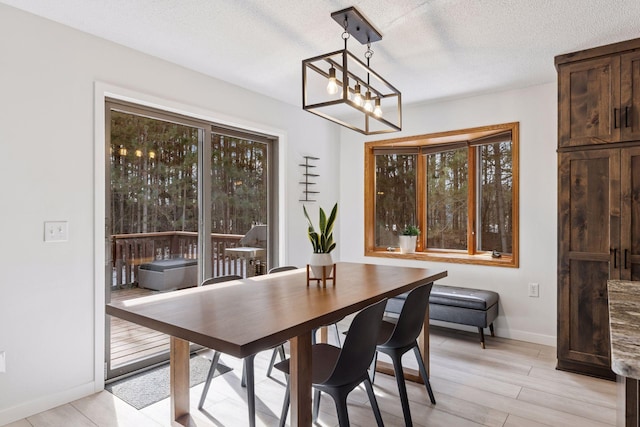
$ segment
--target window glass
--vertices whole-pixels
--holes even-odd
[[[480,175],[479,180],[479,224],[478,228],[481,232],[478,243],[478,250],[483,251],[497,251],[503,253],[512,253],[512,192],[513,182],[512,167],[511,140],[479,146]]]
[[[427,155],[427,215],[427,248],[462,250],[467,249],[468,189],[468,148],[462,148],[457,150],[445,151]]]
[[[267,225],[267,200],[268,196],[267,187],[267,144],[246,139],[213,133],[212,138],[212,165],[211,169],[212,179],[212,207],[211,224],[213,233],[234,234],[246,234],[254,225]],[[251,246],[266,247],[266,229],[258,242],[254,241]]]
[[[417,154],[384,154],[376,156],[376,245],[383,247],[393,247],[398,245],[398,233],[407,225],[416,224],[416,166]]]

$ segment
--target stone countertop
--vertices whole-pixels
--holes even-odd
[[[640,379],[640,281],[608,280],[608,295],[611,349],[611,367],[614,372],[622,376],[636,379]]]

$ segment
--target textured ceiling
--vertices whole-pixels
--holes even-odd
[[[383,40],[373,44],[372,67],[401,91],[404,103],[426,102],[526,86],[555,80],[553,56],[609,43],[640,37],[640,0],[334,0],[0,0],[7,4],[203,73],[296,105],[301,105],[301,60],[342,48],[341,27],[330,17],[330,13],[354,5],[383,33]],[[365,48],[353,39],[349,44],[349,50],[362,59]]]

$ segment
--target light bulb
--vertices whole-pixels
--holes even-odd
[[[376,98],[375,101],[375,107],[373,111],[374,116],[379,117],[383,116],[382,115],[382,110],[380,104],[380,98]]]
[[[367,91],[365,96],[364,109],[369,112],[372,112],[373,110],[373,106],[371,100],[371,95],[370,91]]]
[[[354,98],[353,100],[356,105],[361,106],[362,106],[363,102],[363,101],[361,93],[361,88],[359,84],[357,82],[354,88]]]
[[[329,71],[329,75],[327,87],[327,92],[332,95],[338,93],[339,89],[339,87],[336,80],[336,71],[334,67],[331,67]]]

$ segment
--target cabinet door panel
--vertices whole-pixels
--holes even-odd
[[[561,153],[559,161],[559,214],[558,349],[559,366],[565,362],[571,362],[574,370],[581,364],[587,366],[583,372],[589,372],[589,367],[595,366],[609,370],[609,334],[606,283],[609,278],[619,278],[620,252],[620,149],[603,149],[578,152]]]
[[[621,248],[623,255],[621,269],[621,278],[628,280],[640,280],[640,147],[625,149],[621,150]]]
[[[622,111],[621,122],[621,126],[622,140],[629,141],[640,139],[640,52],[633,52],[622,55],[621,60],[621,107]]]
[[[573,360],[587,363],[608,366],[610,350],[609,329],[602,326],[609,323],[607,291],[606,286],[609,273],[609,263],[596,261],[572,260],[570,264],[571,277],[570,302],[570,327],[568,351],[568,357]]]
[[[620,139],[620,113],[619,109],[620,99],[620,56],[613,56],[590,61],[572,63],[562,66],[559,73],[559,147],[596,144],[615,142]]]

